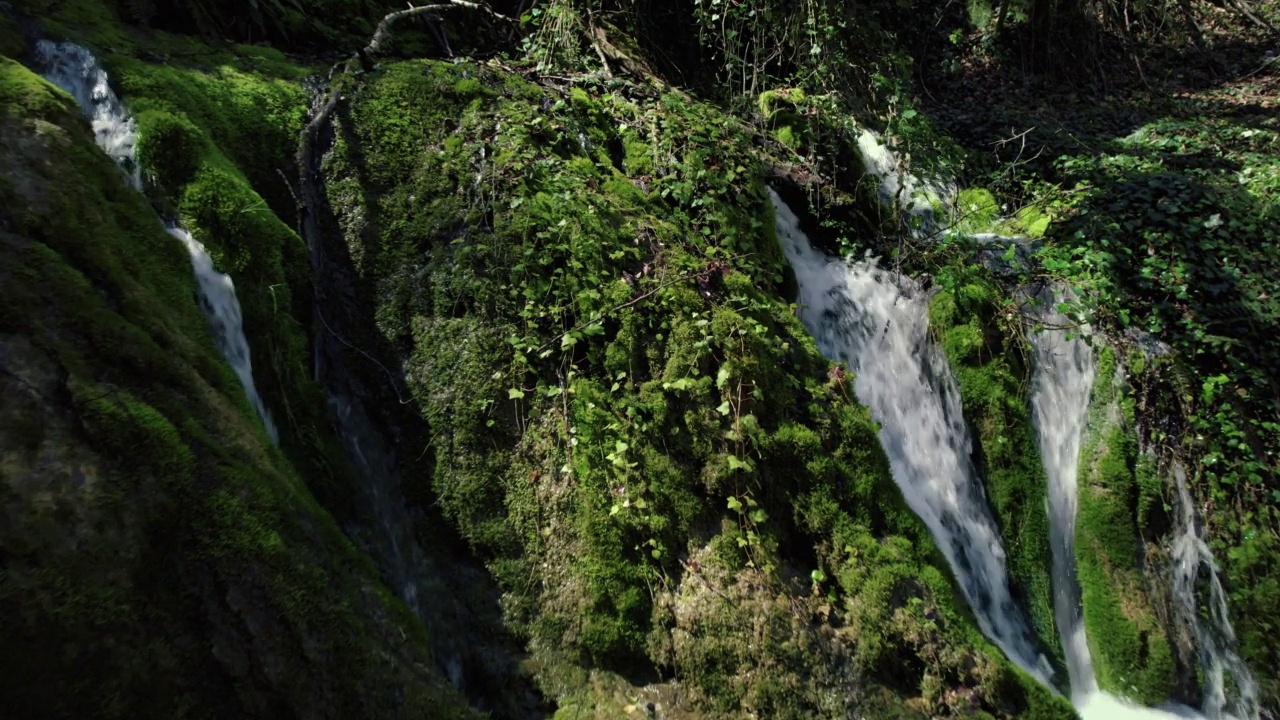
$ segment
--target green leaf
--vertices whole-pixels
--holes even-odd
[[[734,455],[730,454],[728,457],[728,463],[731,471],[742,469],[749,471],[751,470],[751,465],[746,461],[740,459]]]
[[[751,512],[749,516],[752,521],[758,524],[764,522],[768,519],[768,515],[764,509],[760,508]]]
[[[728,508],[735,511],[740,512],[742,511],[743,507],[742,503],[734,496],[728,496]]]
[[[726,399],[721,405],[716,408],[718,413],[722,415],[726,415],[731,412],[730,403]]]
[[[716,383],[717,388],[724,388],[730,376],[730,364],[726,362],[727,363],[722,364],[717,374]]]
[[[520,399],[524,398],[525,394],[522,390],[515,388],[510,388],[508,391],[508,398],[513,400]]]

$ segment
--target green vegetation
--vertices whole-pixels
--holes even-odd
[[[195,47],[200,59],[160,65],[121,55],[107,57],[105,63],[137,119],[140,136],[139,155],[144,174],[156,194],[170,202],[180,220],[209,250],[218,269],[234,277],[262,398],[284,429],[282,448],[324,505],[341,518],[353,510],[355,490],[343,469],[342,451],[328,427],[326,400],[309,375],[310,355],[304,322],[310,319],[311,280],[305,245],[293,230],[294,205],[287,179],[295,175],[293,152],[306,107],[305,94],[296,82],[306,72],[269,48],[238,46],[235,53],[212,53],[182,38],[162,38],[159,46],[175,53]]]
[[[854,675],[914,697],[928,710],[970,701],[1000,715],[1031,707],[1047,715],[1070,712],[1013,669],[980,637],[923,525],[908,511],[889,477],[867,411],[853,403],[847,383],[822,358],[780,294],[782,260],[746,130],[715,109],[673,93],[647,100],[586,81],[557,94],[481,64],[390,63],[349,90],[350,111],[338,124],[336,150],[326,163],[326,186],[360,274],[376,291],[381,339],[406,349],[410,390],[436,429],[431,487],[443,509],[507,591],[508,618],[527,638],[551,679],[580,657],[621,675],[656,668],[684,679],[692,706],[720,713],[746,705],[780,718],[842,712],[828,703],[850,678],[822,663],[849,643]],[[802,613],[844,618],[848,636],[812,635],[776,603],[789,602]],[[761,626],[742,626],[736,602],[715,600],[725,594],[762,607]]]
[[[1139,555],[1142,544],[1139,530],[1151,502],[1151,484],[1141,482],[1134,423],[1134,400],[1128,393],[1113,350],[1106,348],[1100,352],[1095,386],[1081,457],[1076,545],[1077,569],[1083,597],[1083,614],[1099,684],[1105,689],[1147,704],[1161,701],[1172,693],[1175,670],[1173,652],[1146,585]],[[1150,476],[1151,468],[1141,467],[1142,476]]]
[[[0,578],[0,611],[8,620],[0,663],[0,693],[16,715],[99,717],[265,715],[286,707],[300,715],[471,716],[441,679],[422,669],[430,661],[424,638],[400,603],[382,588],[370,563],[356,551],[267,439],[229,368],[221,361],[192,297],[194,289],[185,250],[163,231],[151,209],[99,150],[72,100],[11,60],[0,59],[0,241],[6,261],[0,271],[6,294],[0,321],[0,385],[7,400],[0,416],[0,493],[11,510],[0,536],[6,563]]]
[[[1061,663],[1059,636],[1053,620],[1048,518],[1045,511],[1047,487],[1031,424],[1027,391],[1029,371],[1025,360],[1020,316],[1013,311],[1011,301],[985,271],[973,267],[943,274],[939,280],[944,289],[932,300],[929,313],[930,327],[944,349],[960,389],[965,418],[973,433],[976,463],[1001,530],[1014,591],[1022,596],[1041,644]]]
[[[1162,564],[1168,526],[1161,469],[1174,457],[1185,463],[1229,592],[1242,652],[1274,707],[1280,688],[1264,671],[1280,664],[1280,492],[1275,483],[1280,426],[1275,335],[1279,172],[1273,62],[1261,63],[1265,20],[1204,3],[1000,2],[494,0],[495,11],[525,14],[516,30],[462,10],[400,24],[373,68],[342,75],[331,140],[322,132],[323,188],[339,237],[311,238],[355,272],[352,301],[371,320],[342,337],[347,349],[387,364],[348,368],[369,388],[405,380],[386,415],[413,419],[396,439],[406,499],[431,555],[474,555],[502,589],[501,617],[464,637],[516,632],[556,717],[646,715],[646,701],[691,717],[1071,717],[1069,707],[1014,669],[981,637],[934,544],[893,487],[869,414],[852,396],[847,370],[826,363],[788,305],[794,286],[777,247],[763,177],[784,178],[812,235],[826,247],[876,253],[935,283],[929,321],[954,370],[1014,584],[1048,653],[1055,655],[1043,478],[1028,419],[1022,320],[1012,308],[1013,284],[1047,280],[1070,283],[1081,300],[1069,310],[1129,358],[1127,379],[1104,349],[1081,466],[1077,557],[1087,626],[1101,685],[1147,703],[1193,695],[1194,657],[1171,640]],[[0,287],[0,501],[20,514],[0,532],[0,611],[20,624],[0,656],[0,693],[52,715],[466,715],[436,673],[423,628],[337,528],[366,522],[320,389],[311,379],[314,279],[296,217],[294,150],[308,108],[314,51],[346,54],[364,43],[391,0],[27,0],[19,4],[45,34],[91,46],[139,122],[141,159],[152,204],[189,227],[236,282],[260,389],[283,432],[279,450],[267,441],[194,307],[186,255],[93,147],[69,101],[9,60],[0,60]],[[916,176],[957,176],[956,229],[1042,239],[1033,264],[988,271],[965,238],[904,238],[857,152],[862,129],[874,129]],[[16,13],[0,3],[0,55],[23,54]]]

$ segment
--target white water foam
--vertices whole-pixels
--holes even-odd
[[[42,39],[37,43],[35,55],[36,63],[45,79],[72,95],[91,123],[98,146],[121,167],[130,186],[141,192],[143,188],[137,157],[137,125],[110,87],[108,76],[93,54],[81,46],[68,42],[56,43]],[[222,355],[232,367],[273,442],[278,442],[278,432],[254,385],[249,347],[243,332],[242,313],[231,278],[215,269],[207,249],[182,228],[166,224],[166,230],[184,244],[189,253],[200,296],[200,303]]]
[[[904,220],[904,230],[918,236],[928,235],[944,228],[949,221],[948,215],[955,204],[956,190],[955,185],[934,179],[922,179],[911,173],[897,155],[876,133],[862,128],[856,144],[867,173],[878,181],[877,193],[880,202],[901,212]]]
[[[1178,495],[1178,529],[1172,551],[1174,570],[1173,599],[1180,618],[1191,630],[1203,677],[1202,712],[1212,720],[1234,717],[1258,720],[1261,712],[1257,686],[1248,667],[1237,654],[1235,633],[1229,619],[1225,591],[1218,576],[1218,567],[1207,542],[1203,539],[1201,525],[1197,520],[1194,503],[1188,488],[1185,468],[1176,462],[1172,468]],[[1198,589],[1203,586],[1207,591],[1207,618],[1201,615]],[[1228,700],[1228,679],[1234,690],[1234,700]]]
[[[1035,359],[1033,375],[1032,420],[1047,479],[1055,620],[1064,651],[1073,702],[1080,703],[1098,690],[1081,614],[1081,595],[1076,575],[1074,541],[1077,506],[1077,480],[1080,450],[1095,373],[1092,349],[1077,337],[1068,338],[1069,320],[1055,309],[1056,299],[1052,290],[1047,289],[1039,295],[1039,305],[1027,305],[1043,329],[1029,333]]]
[[[1209,547],[1201,539],[1182,466],[1174,465],[1180,510],[1179,530],[1173,546],[1174,573],[1173,596],[1183,622],[1191,627],[1205,682],[1202,713],[1172,702],[1148,709],[1098,689],[1081,614],[1081,594],[1075,574],[1074,540],[1080,448],[1095,371],[1091,348],[1079,338],[1067,338],[1071,322],[1054,308],[1058,298],[1047,288],[1032,307],[1033,317],[1043,328],[1029,333],[1036,360],[1032,401],[1033,420],[1049,486],[1055,615],[1064,648],[1074,704],[1084,720],[1107,720],[1111,718],[1205,718],[1219,720],[1236,717],[1258,720],[1257,685],[1234,650],[1235,637],[1227,617],[1226,600]],[[1198,613],[1196,586],[1203,578],[1209,587],[1210,619],[1206,622]],[[1236,702],[1228,709],[1224,679],[1229,677],[1237,691]]]
[[[791,210],[771,191],[778,238],[797,276],[801,319],[826,357],[847,362],[856,376],[854,388],[859,400],[870,408],[874,419],[881,424],[879,437],[889,459],[893,477],[911,509],[925,522],[954,572],[983,632],[1015,663],[1049,687],[1053,672],[1048,660],[1039,652],[1025,615],[1011,596],[1001,539],[988,508],[984,492],[970,459],[971,441],[961,411],[959,392],[944,356],[927,339],[927,297],[906,278],[894,278],[870,260],[851,263],[829,257],[812,247]]]

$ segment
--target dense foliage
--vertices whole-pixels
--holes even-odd
[[[0,508],[0,610],[5,610],[0,695],[52,715],[148,715],[157,696],[187,715],[468,716],[479,703],[499,717],[542,712],[515,695],[529,677],[559,716],[676,713],[692,717],[1071,717],[1069,706],[1010,665],[980,633],[932,539],[895,489],[869,411],[854,398],[849,370],[824,360],[794,313],[794,281],[777,245],[765,181],[785,192],[817,244],[844,252],[871,250],[932,284],[931,331],[952,365],[975,442],[974,459],[1002,533],[1012,582],[1046,654],[1062,660],[1052,609],[1045,481],[1028,416],[1029,366],[1017,286],[1057,281],[1077,291],[1066,310],[1086,327],[1100,361],[1081,461],[1076,551],[1085,622],[1102,687],[1148,703],[1197,697],[1196,657],[1170,618],[1168,550],[1175,500],[1165,468],[1183,462],[1230,597],[1242,654],[1262,681],[1263,705],[1276,706],[1280,599],[1280,388],[1275,343],[1280,176],[1275,61],[1260,62],[1275,4],[1067,0],[915,1],[557,0],[491,3],[511,24],[460,5],[400,22],[376,55],[326,68],[315,54],[350,55],[397,4],[378,0],[33,0],[0,7],[1,245],[0,388],[16,401],[0,410]],[[395,437],[401,502],[431,572],[451,573],[417,618],[378,581],[375,505],[352,471],[313,365],[321,333],[345,345],[378,413],[409,419]],[[120,181],[67,98],[18,65],[33,32],[83,42],[98,54],[137,120],[150,209]],[[196,312],[186,261],[150,211],[182,221],[235,279],[259,386],[282,431],[278,450],[267,441]],[[882,196],[861,141],[879,136],[903,171],[959,182],[958,196],[926,198],[953,231],[935,232]],[[338,334],[314,311],[327,279],[309,261],[319,243],[332,252],[368,322]],[[317,134],[319,199],[299,197],[298,134],[329,86],[334,107]],[[486,606],[465,622],[437,608],[452,602]],[[487,656],[505,642],[523,647],[526,659]],[[306,234],[303,217],[324,217],[325,238]],[[479,674],[493,685],[455,693]],[[974,241],[988,231],[1025,240]]]

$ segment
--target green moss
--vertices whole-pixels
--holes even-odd
[[[147,131],[140,136],[138,147],[139,161],[150,171],[159,187],[169,189],[181,188],[193,180],[205,154],[205,136],[184,114],[167,112],[162,109],[143,112],[137,119],[139,126]]]
[[[174,58],[162,66],[119,53],[103,58],[123,101],[136,116],[140,135],[139,158],[152,192],[167,200],[185,226],[208,248],[217,268],[233,276],[261,395],[282,426],[282,448],[327,507],[343,516],[353,511],[356,490],[343,470],[342,449],[329,428],[326,402],[319,387],[309,377],[310,354],[304,328],[312,313],[305,303],[311,291],[305,245],[290,227],[295,207],[285,178],[294,175],[293,154],[305,109],[305,94],[295,82],[305,71],[271,48],[237,45],[233,52],[217,51],[190,39],[157,33],[148,38],[148,51]]]
[[[990,191],[980,187],[970,187],[960,191],[956,200],[956,209],[959,215],[959,220],[954,225],[957,229],[972,232],[983,232],[991,230],[999,216],[1000,210],[999,205]]]
[[[1096,382],[1082,455],[1076,538],[1077,569],[1082,591],[1083,615],[1100,687],[1150,705],[1169,698],[1175,682],[1174,654],[1145,588],[1139,557],[1141,545],[1139,526],[1145,523],[1159,490],[1150,459],[1138,461],[1133,419],[1133,402],[1118,371],[1115,352],[1108,347],[1100,352]]]
[[[1060,644],[1053,620],[1048,521],[1045,511],[1046,483],[1029,418],[1025,379],[1028,373],[1017,336],[1011,337],[1003,323],[1002,291],[995,283],[975,270],[966,273],[953,289],[938,293],[929,309],[931,331],[939,336],[961,392],[964,415],[975,439],[975,456],[996,518],[1001,529],[1013,591],[1022,595],[1031,615],[1037,638],[1060,660]]]
[[[757,99],[757,105],[766,125],[778,140],[792,149],[799,150],[807,144],[809,132],[807,122],[798,111],[797,106],[805,101],[805,93],[800,88],[782,88],[763,92]]]
[[[924,688],[945,704],[942,688],[975,687],[995,715],[1035,707],[1064,712],[1046,693],[1023,689],[1011,705],[992,694],[1009,665],[979,634],[926,531],[891,481],[868,411],[850,402],[849,388],[825,381],[829,367],[773,282],[783,264],[757,165],[741,128],[714,109],[670,93],[657,101],[637,101],[588,85],[558,95],[491,70],[427,62],[390,63],[349,90],[350,112],[339,116],[336,148],[325,167],[327,188],[359,271],[376,293],[380,336],[403,349],[411,391],[434,426],[432,491],[409,489],[417,497],[432,495],[504,587],[509,625],[527,637],[551,692],[582,712],[605,712],[611,701],[575,687],[565,663],[589,662],[599,673],[651,673],[656,665],[682,677],[704,712],[747,706],[776,717],[842,714],[820,698],[844,697],[852,679],[915,696]],[[790,557],[815,555],[833,582],[828,609],[856,628],[857,676],[841,671],[834,639],[811,637],[774,606]],[[722,528],[707,541],[706,559],[724,573],[759,578],[742,585],[743,596],[761,604],[759,636],[743,636],[723,609],[697,600],[685,616],[676,587],[702,587],[685,564],[691,539],[708,527]],[[462,72],[503,93],[458,93]]]
[[[99,717],[261,715],[286,707],[303,714],[466,716],[465,706],[439,677],[421,671],[431,660],[423,638],[378,582],[371,564],[359,555],[266,437],[230,369],[221,359],[193,297],[195,290],[185,250],[166,233],[143,197],[126,186],[118,168],[99,150],[72,100],[5,58],[0,63],[0,246],[7,260],[0,268],[6,299],[0,322],[6,372],[0,376],[7,407],[23,414],[0,422],[0,494],[14,511],[0,532],[6,570],[0,576],[0,608],[13,631],[0,636],[0,692],[12,714]]]

